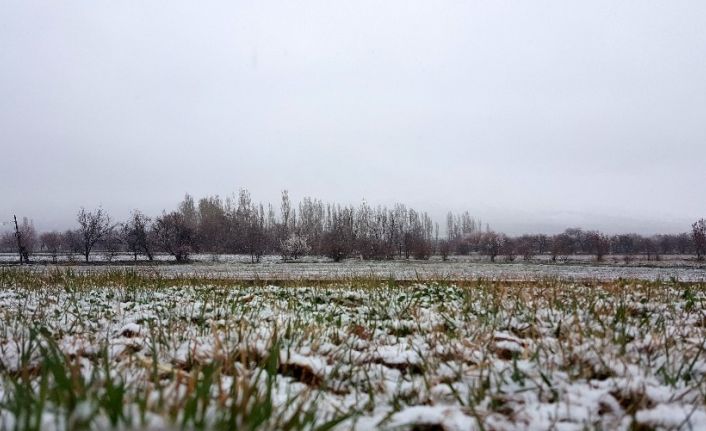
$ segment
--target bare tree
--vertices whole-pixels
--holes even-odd
[[[549,237],[545,234],[538,234],[540,235],[536,235],[536,245],[537,249],[536,250],[539,255],[543,254],[549,250],[551,241]]]
[[[17,238],[18,246],[20,250],[21,258],[27,263],[29,263],[29,258],[33,253],[38,244],[37,233],[32,222],[28,218],[24,217],[22,223],[18,226],[16,234]]]
[[[344,208],[329,206],[328,213],[327,230],[324,235],[323,240],[323,251],[325,255],[338,262],[350,256],[353,251],[353,246],[355,239],[355,234],[353,218],[353,208]]]
[[[697,260],[703,260],[706,253],[706,220],[702,218],[694,223],[693,222],[692,229],[692,236],[694,244],[697,257]]]
[[[428,259],[432,251],[432,244],[433,224],[430,217],[425,213],[419,213],[411,209],[408,212],[408,217],[407,230],[404,235],[405,253],[405,257],[409,259],[410,255],[419,260],[424,260]]]
[[[82,253],[83,247],[82,240],[80,235],[78,231],[70,230],[66,230],[62,235],[62,248],[67,252],[67,256],[70,261],[74,261],[76,253]]]
[[[51,232],[46,232],[40,235],[40,239],[41,247],[52,256],[52,263],[56,263],[58,254],[61,249],[62,245],[62,235],[58,232],[55,231]]]
[[[694,248],[693,243],[693,238],[687,233],[682,233],[677,235],[675,241],[675,245],[676,249],[679,254],[686,254]]]
[[[178,263],[188,260],[189,254],[193,251],[195,243],[195,231],[191,224],[181,212],[173,212],[168,214],[164,214],[155,221],[153,228],[156,242],[162,249],[175,257]]]
[[[439,253],[442,259],[442,261],[447,261],[451,250],[451,242],[448,240],[440,240],[439,245]]]
[[[504,257],[505,262],[512,262],[516,259],[517,249],[517,245],[515,240],[501,233],[499,234],[500,240],[500,252]]]
[[[609,238],[605,235],[597,231],[591,231],[586,233],[586,243],[591,253],[595,255],[597,261],[602,261],[605,255],[609,252],[610,248],[610,242]]]
[[[653,238],[645,237],[640,237],[639,242],[639,247],[642,253],[644,253],[648,261],[650,261],[654,258],[656,260],[660,260],[659,256],[658,249],[657,245]]]
[[[292,211],[291,204],[287,190],[282,190],[281,209],[281,225],[279,229],[280,239],[282,241],[286,240],[289,236],[289,232],[292,224],[293,224],[292,215]]]
[[[100,246],[102,247],[105,257],[108,262],[112,262],[118,253],[121,251],[123,242],[120,233],[114,229],[110,229],[103,237],[100,242]]]
[[[248,216],[245,231],[245,242],[247,251],[251,257],[251,262],[255,263],[255,262],[259,263],[263,254],[264,254],[267,242],[266,237],[267,234],[264,209],[261,203],[257,209],[254,205],[250,210],[250,215]]]
[[[135,262],[139,254],[144,253],[151,262],[153,257],[151,236],[149,230],[150,218],[141,213],[139,210],[134,210],[129,220],[121,226],[121,237],[126,246],[128,251],[133,254]]]
[[[488,231],[482,234],[481,241],[481,252],[486,255],[490,258],[491,262],[495,262],[495,258],[497,257],[500,252],[501,248],[503,244],[503,239],[500,235],[492,231]]]
[[[198,214],[195,202],[192,196],[188,194],[186,194],[183,201],[179,204],[178,208],[178,212],[182,214],[184,223],[188,224],[191,229],[195,232],[197,228],[198,222]]]
[[[567,233],[563,233],[557,235],[553,237],[551,247],[551,253],[552,261],[556,261],[558,256],[562,260],[567,260],[569,255],[573,253],[574,248],[574,241]]]
[[[7,253],[16,251],[17,245],[16,238],[14,232],[4,232],[0,237],[0,251]]]
[[[305,236],[313,254],[321,254],[321,243],[324,227],[324,219],[325,211],[323,202],[317,199],[313,199],[305,196],[299,204],[299,216],[298,231],[301,235]]]
[[[539,246],[538,245],[540,240],[538,236],[524,235],[516,239],[515,244],[516,252],[522,256],[523,260],[527,261],[531,260],[534,256],[535,252]]]
[[[221,199],[217,196],[200,199],[198,206],[198,226],[196,230],[196,240],[201,251],[208,251],[216,255],[226,251],[229,237],[225,235],[228,229],[228,219],[226,214],[226,210]]]
[[[82,207],[78,214],[77,219],[79,226],[78,233],[80,237],[82,245],[82,253],[88,263],[90,254],[95,245],[109,233],[112,229],[110,217],[101,207],[92,212],[87,211]]]
[[[293,233],[284,241],[282,243],[280,247],[282,255],[283,260],[287,260],[291,258],[296,260],[301,256],[306,254],[310,249],[306,237]]]

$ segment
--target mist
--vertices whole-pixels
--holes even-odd
[[[77,2],[3,1],[0,6],[0,197],[0,220],[29,216],[42,229],[72,228],[78,208],[103,206],[116,220],[124,219],[135,207],[153,216],[175,207],[185,194],[230,196],[244,186],[256,200],[277,204],[281,190],[288,189],[295,201],[306,195],[342,203],[394,204],[401,201],[430,212],[441,223],[446,212],[467,210],[496,229],[510,233],[557,232],[574,225],[611,232],[669,233],[687,231],[692,220],[705,215],[706,109],[706,5],[702,2],[426,2],[416,1],[296,2]]]

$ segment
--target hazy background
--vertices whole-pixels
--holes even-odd
[[[531,231],[555,232],[570,226],[645,233],[686,231],[693,220],[706,214],[706,1],[516,1],[300,1],[296,2],[176,1],[52,1],[0,0],[0,222],[14,214],[31,217],[40,229],[71,227],[79,206],[103,206],[119,220],[135,207],[153,215],[174,207],[184,194],[226,196],[246,186],[256,199],[278,204],[280,191],[286,187],[295,201],[306,195],[347,203],[405,203],[427,210],[440,220],[446,210],[469,210],[496,229],[512,233]]]

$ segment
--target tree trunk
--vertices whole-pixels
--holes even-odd
[[[21,238],[21,234],[19,230],[17,219],[16,215],[14,215],[15,235],[17,243],[19,258],[20,265],[22,265],[24,258],[23,248]]]

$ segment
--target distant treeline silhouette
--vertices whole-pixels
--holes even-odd
[[[365,201],[356,207],[327,203],[307,197],[294,206],[285,190],[277,210],[270,204],[254,203],[248,190],[241,190],[237,197],[222,199],[217,196],[203,198],[197,202],[188,194],[173,212],[165,212],[153,219],[135,209],[127,221],[115,223],[103,208],[89,211],[82,207],[77,216],[77,228],[63,232],[52,231],[38,234],[29,218],[24,218],[15,232],[5,232],[0,239],[0,248],[4,252],[19,252],[22,260],[30,261],[32,254],[39,251],[50,254],[55,261],[59,255],[81,255],[88,263],[92,252],[102,252],[109,261],[120,253],[130,253],[136,261],[140,255],[152,261],[156,253],[168,253],[181,263],[194,253],[233,254],[248,254],[253,262],[259,262],[263,255],[279,254],[285,261],[307,255],[326,256],[336,262],[350,257],[371,260],[408,259],[426,259],[435,254],[445,260],[452,255],[479,254],[495,262],[500,256],[504,261],[530,260],[539,255],[550,256],[551,260],[564,260],[575,254],[593,255],[599,261],[609,254],[619,255],[627,261],[634,255],[643,255],[649,260],[668,254],[696,255],[701,261],[706,250],[706,222],[703,218],[692,224],[690,232],[644,236],[632,233],[609,236],[600,232],[571,228],[557,235],[533,234],[512,237],[492,230],[467,212],[447,215],[443,234],[428,214],[401,204],[371,207]]]

